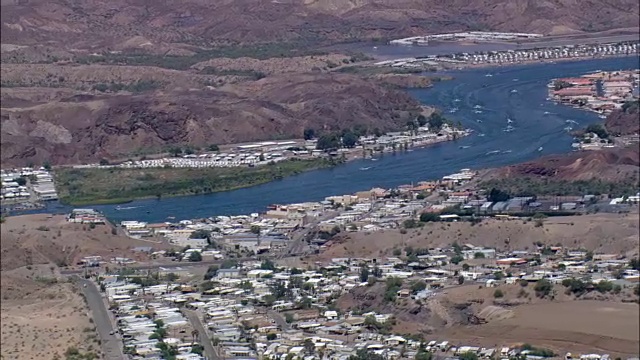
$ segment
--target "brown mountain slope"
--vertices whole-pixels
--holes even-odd
[[[562,155],[547,156],[536,160],[506,167],[499,170],[490,177],[503,178],[526,176],[544,178],[550,178],[562,180],[579,180],[600,179],[610,181],[624,180],[631,176],[637,176],[640,159],[638,148],[631,147],[622,149],[609,149],[597,151],[585,151]]]
[[[171,144],[189,144],[201,146],[264,139],[300,137],[304,128],[335,130],[357,124],[388,130],[402,126],[411,113],[414,117],[419,110],[419,103],[404,92],[387,88],[352,75],[342,74],[315,74],[272,77],[249,83],[238,84],[217,89],[150,93],[142,95],[97,95],[48,91],[48,96],[38,95],[40,99],[30,99],[28,89],[2,89],[3,106],[7,98],[13,103],[22,101],[22,107],[2,108],[2,164],[17,165],[33,162],[50,161],[54,164],[76,163],[127,155],[134,152],[159,150]]]
[[[2,0],[2,43],[27,45],[56,44],[69,48],[95,49],[108,48],[121,50],[128,47],[151,49],[174,43],[209,45],[214,43],[293,40],[313,41],[320,40],[360,40],[364,38],[406,36],[441,31],[474,29],[548,33],[603,30],[638,26],[638,5],[636,0],[491,0],[452,0],[448,1],[422,0],[361,0],[357,1],[335,0],[233,0],[215,1],[193,0],[163,1],[153,0],[127,0],[70,2],[65,0]]]
[[[605,126],[608,131],[609,132],[615,135],[625,135],[640,134],[640,110],[639,108],[640,102],[636,102],[635,104],[629,103],[629,105],[620,110],[616,110],[608,116],[605,122]]]

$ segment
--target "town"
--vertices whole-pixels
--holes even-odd
[[[204,221],[184,220],[175,223],[149,224],[127,221],[119,225],[132,236],[162,236],[179,250],[148,251],[150,256],[165,262],[154,270],[137,270],[135,262],[104,261],[98,256],[87,257],[80,263],[85,277],[94,280],[107,300],[115,327],[111,334],[121,339],[124,353],[131,359],[283,359],[363,359],[372,354],[380,359],[446,358],[473,359],[542,358],[563,356],[567,359],[609,359],[609,354],[578,354],[568,347],[562,355],[531,344],[488,347],[451,341],[436,333],[400,334],[392,331],[399,320],[395,314],[341,306],[337,300],[350,292],[377,287],[383,288],[384,303],[399,304],[415,303],[435,306],[448,290],[463,286],[491,288],[495,304],[500,304],[506,287],[518,287],[525,298],[529,292],[540,298],[555,296],[554,286],[562,286],[568,294],[638,292],[640,263],[619,254],[598,254],[580,249],[540,244],[528,249],[496,249],[454,242],[447,248],[395,248],[391,256],[383,258],[344,257],[298,265],[282,265],[315,248],[316,253],[331,245],[331,237],[342,231],[377,231],[358,222],[350,213],[362,213],[365,209],[378,208],[366,217],[391,216],[390,225],[407,218],[402,226],[408,228],[416,226],[409,221],[461,221],[458,217],[420,215],[418,220],[414,216],[420,207],[407,202],[384,201],[382,206],[362,206],[354,197],[330,198],[326,202],[273,207],[264,214],[210,218]],[[68,220],[77,221],[84,215],[87,222],[102,223],[90,210],[77,209]],[[471,326],[485,323],[490,313],[468,313],[465,322]],[[317,223],[319,238],[306,239],[305,232]],[[543,223],[544,217],[534,216],[534,221]],[[320,220],[337,213],[333,220]],[[309,216],[315,223],[304,223]],[[465,173],[453,177],[460,178],[469,175]]]
[[[413,37],[391,40],[389,43],[393,45],[416,45],[425,46],[429,44],[429,41],[449,41],[453,40],[458,41],[476,41],[481,42],[500,41],[511,40],[532,39],[544,37],[542,34],[512,33],[489,32],[471,31],[472,32],[450,33]]]
[[[58,199],[49,165],[39,168],[27,167],[19,169],[9,170],[0,170],[2,207],[13,210],[38,208],[42,206],[42,202]]]
[[[513,50],[450,54],[446,55],[431,55],[422,57],[387,60],[375,63],[377,66],[401,68],[420,68],[444,65],[458,67],[470,65],[476,66],[483,65],[499,65],[520,64],[533,62],[552,61],[567,59],[588,59],[611,56],[636,56],[638,52],[638,41],[626,41],[624,42],[595,44],[571,45],[543,48],[521,49]]]
[[[557,103],[594,112],[604,118],[616,109],[629,110],[628,107],[637,107],[639,99],[640,71],[597,72],[584,75],[580,77],[555,79],[548,84],[549,98]],[[638,143],[639,139],[638,134],[619,136],[612,136],[601,125],[590,125],[577,139],[572,146],[581,150],[596,150],[618,146],[626,146],[633,143]],[[573,127],[569,124],[565,130],[572,131]]]

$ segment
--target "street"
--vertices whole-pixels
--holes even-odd
[[[100,337],[105,360],[120,360],[127,359],[122,351],[123,345],[121,341],[114,335],[109,335],[114,329],[109,314],[99,290],[92,281],[84,279],[77,278],[77,283],[85,296],[89,307],[91,311],[94,324]]]
[[[276,311],[268,310],[267,313],[276,323],[280,328],[281,330],[285,331],[290,330],[291,326],[290,324],[286,322],[285,318],[280,313]]]
[[[198,331],[200,344],[204,347],[204,352],[207,360],[221,360],[212,344],[211,339],[208,338],[207,332],[201,322],[199,313],[195,311],[189,310],[184,309],[184,313],[192,325],[194,329]]]

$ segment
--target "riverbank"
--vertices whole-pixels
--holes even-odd
[[[293,159],[258,167],[228,168],[160,168],[130,169],[116,168],[106,169],[86,168],[82,169],[62,168],[55,172],[55,177],[61,203],[76,206],[85,205],[101,205],[126,203],[136,199],[159,198],[213,193],[234,190],[266,183],[308,171],[336,166],[345,160],[339,159],[318,158],[309,160]]]

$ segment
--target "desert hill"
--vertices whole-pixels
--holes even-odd
[[[638,8],[635,0],[590,0],[578,2],[571,0],[516,0],[482,1],[454,0],[445,2],[412,0],[403,1],[381,0],[346,1],[342,0],[230,0],[214,2],[198,0],[165,1],[131,0],[67,2],[60,0],[49,1],[39,0],[2,0],[2,43],[20,45],[61,44],[70,49],[103,49],[120,50],[131,48],[156,50],[157,47],[170,48],[177,43],[205,46],[233,43],[289,41],[314,42],[320,40],[340,41],[415,35],[430,32],[458,30],[486,30],[551,33],[572,33],[584,31],[600,31],[614,28],[637,27]]]
[[[333,130],[360,124],[372,129],[390,130],[401,126],[419,111],[419,103],[406,93],[348,74],[305,74],[269,77],[258,81],[200,90],[162,91],[134,95],[57,91],[49,91],[46,97],[39,91],[33,91],[33,96],[25,89],[2,89],[2,160],[8,164],[49,161],[54,164],[94,161],[104,158],[129,155],[141,149],[160,150],[167,146],[188,144],[199,146],[266,139],[300,137],[306,127],[310,127],[320,130]],[[5,107],[17,103],[19,107]]]

